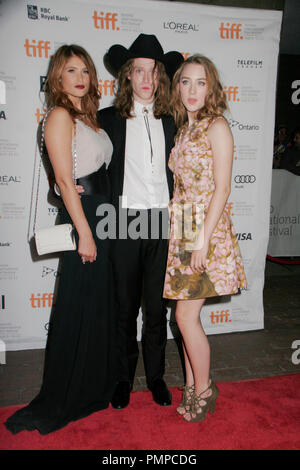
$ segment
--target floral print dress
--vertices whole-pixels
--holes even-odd
[[[169,166],[174,174],[174,195],[170,204],[171,220],[169,248],[164,290],[164,297],[171,299],[195,299],[234,294],[247,285],[242,259],[234,229],[229,215],[225,208],[210,239],[207,260],[207,267],[205,271],[200,273],[193,272],[190,266],[193,242],[199,236],[201,224],[201,217],[197,215],[197,208],[201,208],[204,220],[215,189],[213,170],[213,157],[211,147],[207,135],[208,127],[217,119],[225,119],[221,117],[215,118],[205,118],[200,121],[196,121],[191,127],[184,126],[178,133],[175,146],[172,150],[169,161]],[[190,228],[185,230],[185,225]],[[191,223],[187,223],[189,217]]]

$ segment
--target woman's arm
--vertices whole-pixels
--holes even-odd
[[[225,119],[218,119],[208,128],[208,138],[210,142],[212,150],[214,166],[214,174],[215,190],[210,202],[206,217],[204,223],[204,237],[203,246],[193,252],[191,259],[191,266],[194,271],[201,271],[206,268],[206,258],[208,250],[210,238],[218,223],[223,211],[231,190],[232,163],[233,161],[233,139],[231,131]]]
[[[75,188],[73,178],[72,142],[73,122],[68,112],[62,108],[57,108],[50,113],[45,126],[45,141],[50,159],[54,172],[56,181],[60,189],[61,197],[79,235],[79,242],[78,251],[79,255],[87,261],[91,262],[95,260],[97,255],[96,246],[88,223],[83,210],[79,196]]]

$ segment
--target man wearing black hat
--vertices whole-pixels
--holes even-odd
[[[140,34],[128,49],[120,45],[113,45],[105,56],[112,73],[118,74],[118,89],[114,106],[98,111],[99,124],[108,134],[113,144],[114,151],[109,169],[113,202],[117,212],[117,221],[126,220],[126,235],[120,235],[120,225],[118,229],[119,235],[112,245],[112,254],[119,310],[117,338],[118,342],[118,364],[117,373],[118,383],[112,401],[112,406],[119,409],[128,406],[139,353],[137,341],[137,319],[141,304],[142,290],[145,307],[145,317],[142,336],[142,347],[147,385],[152,392],[154,401],[163,407],[171,404],[171,395],[163,379],[165,364],[165,350],[167,338],[166,315],[167,311],[165,302],[162,297],[167,255],[167,207],[173,191],[173,176],[168,167],[168,157],[173,146],[176,131],[175,124],[169,113],[169,99],[170,83],[169,78],[183,61],[182,55],[175,51],[165,54],[157,38],[153,35]],[[133,234],[132,227],[136,229]]]

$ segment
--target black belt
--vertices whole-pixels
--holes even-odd
[[[81,194],[82,196],[87,195],[94,195],[98,194],[110,197],[110,184],[105,164],[103,164],[98,171],[95,172],[83,177],[77,178],[76,183],[77,185],[81,185],[84,189],[84,193]]]

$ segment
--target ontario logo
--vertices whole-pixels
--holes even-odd
[[[231,128],[235,128],[241,131],[256,131],[260,130],[260,126],[256,124],[245,124],[240,122],[233,119],[228,119],[228,123]]]
[[[177,33],[182,33],[195,32],[199,31],[199,25],[190,23],[184,23],[172,21],[168,21],[163,23],[163,27],[167,30],[171,30]]]

